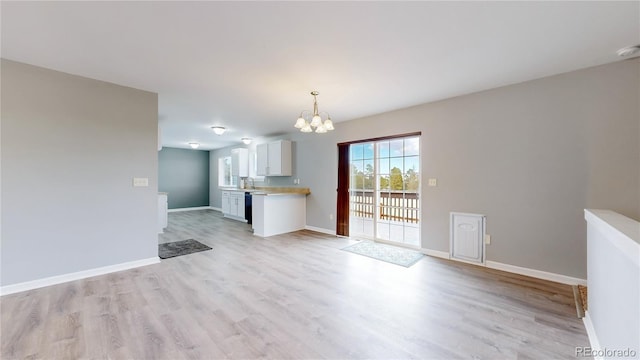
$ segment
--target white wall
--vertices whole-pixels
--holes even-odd
[[[157,257],[157,94],[134,89],[32,66],[3,59],[1,63],[2,122],[1,145],[2,178],[1,285],[4,286],[121,263]],[[149,178],[149,187],[132,187],[133,176]]]
[[[585,210],[585,218],[587,222],[588,244],[588,297],[587,326],[592,346],[601,349],[634,350],[636,359],[640,353],[640,223],[611,211],[605,210]],[[607,358],[617,358],[612,356],[603,356]]]

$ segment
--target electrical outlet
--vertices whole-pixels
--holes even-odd
[[[133,186],[136,187],[148,187],[149,185],[148,178],[133,178]]]
[[[489,245],[490,243],[491,245],[491,236],[487,234],[486,236],[485,234],[485,244]]]
[[[299,178],[295,178],[294,180],[294,184],[297,185],[301,184],[300,183],[300,179]]]
[[[333,213],[330,213],[329,215],[329,219],[332,220],[333,220],[334,216]]]

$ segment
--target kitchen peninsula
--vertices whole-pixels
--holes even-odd
[[[262,237],[266,237],[304,229],[306,225],[306,197],[311,191],[307,188],[263,188],[252,191],[252,206],[254,235]]]

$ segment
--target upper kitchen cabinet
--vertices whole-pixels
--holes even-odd
[[[242,148],[231,149],[231,156],[232,158],[231,162],[232,172],[232,176],[245,177],[249,177],[249,153],[248,149]]]
[[[280,140],[263,144],[258,144],[256,149],[257,153],[257,176],[292,176],[292,142],[288,140]]]

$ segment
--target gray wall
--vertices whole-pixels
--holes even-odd
[[[159,191],[169,193],[168,198],[168,209],[209,206],[209,151],[171,148],[164,148],[158,153],[159,163],[159,174],[158,185]]]
[[[487,232],[492,235],[492,244],[487,246],[487,260],[582,278],[586,278],[586,227],[583,217],[583,208],[608,208],[635,219],[640,218],[640,60],[634,59],[559,75],[336,124],[336,130],[326,134],[305,134],[297,132],[284,136],[296,142],[294,177],[271,178],[271,184],[292,186],[293,178],[300,177],[302,186],[312,189],[307,201],[307,225],[334,230],[336,221],[329,219],[336,209],[337,163],[337,142],[421,131],[422,179],[422,248],[449,252],[449,215],[451,211],[480,213],[487,215]],[[438,187],[425,187],[425,180],[432,177],[438,179]],[[212,196],[212,206],[220,207],[218,197]],[[212,161],[217,154],[228,150],[212,152]]]
[[[334,184],[336,175],[328,170],[336,167],[336,142],[422,130],[421,148],[423,178],[422,205],[422,244],[424,248],[448,251],[450,211],[481,213],[487,216],[488,233],[492,235],[492,244],[487,247],[488,260],[583,278],[586,277],[586,228],[583,216],[583,208],[607,208],[637,219],[640,215],[640,117],[639,100],[640,60],[636,59],[564,74],[338,124],[335,139],[328,139],[324,146],[311,142],[309,153],[326,153],[323,157],[313,156],[317,163],[300,168],[301,177],[314,179],[318,186],[311,187],[324,208],[313,207],[308,210],[308,224],[326,228],[335,228],[322,209],[335,208],[335,189],[319,184]],[[425,178],[438,178],[438,187],[424,187]]]
[[[2,179],[2,227],[1,282],[2,286],[132,261],[157,257],[157,94],[134,89],[10,61],[1,61],[2,123],[1,143]],[[133,177],[149,178],[149,187],[132,187]]]

